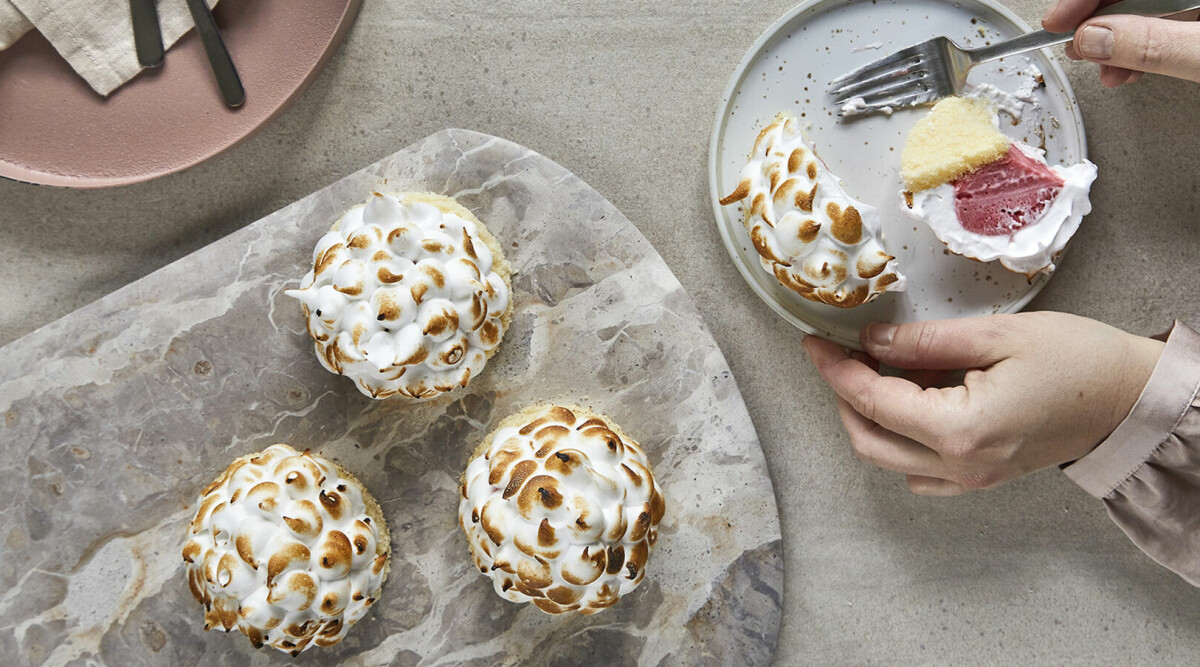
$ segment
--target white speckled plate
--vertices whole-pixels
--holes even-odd
[[[858,330],[869,321],[903,322],[1019,311],[1043,288],[1049,278],[1042,275],[1031,282],[996,263],[984,264],[949,253],[928,227],[907,217],[899,210],[899,158],[904,139],[915,121],[927,113],[925,108],[901,110],[889,117],[875,116],[839,124],[826,91],[827,83],[845,72],[930,37],[945,35],[964,45],[980,46],[1029,32],[1028,24],[992,0],[851,0],[812,0],[799,5],[769,28],[751,47],[731,79],[717,115],[710,150],[710,193],[721,235],[737,267],[752,288],[776,312],[801,329],[858,349]],[[733,190],[757,132],[779,112],[786,109],[799,117],[806,135],[828,167],[843,179],[850,194],[881,209],[885,247],[897,258],[910,283],[907,293],[888,293],[859,309],[841,309],[805,300],[781,285],[763,268],[743,226],[740,206],[721,207],[717,199]],[[973,71],[968,83],[986,83],[1012,93],[1034,65],[1044,76],[1046,86],[1036,91],[1037,105],[1024,113],[1019,121],[1002,112],[1002,130],[1014,138],[1045,147],[1049,163],[1076,163],[1087,157],[1083,123],[1064,71],[1046,52],[1037,52],[982,65]],[[1087,233],[1086,219],[1079,233]]]

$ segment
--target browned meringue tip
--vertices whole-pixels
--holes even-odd
[[[743,199],[750,194],[750,182],[747,180],[742,180],[732,193],[719,199],[719,203],[724,206],[734,203]]]

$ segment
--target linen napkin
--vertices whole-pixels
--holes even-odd
[[[0,49],[5,48],[30,29],[37,29],[98,94],[105,96],[138,74],[142,69],[137,59],[128,0],[0,0]],[[157,0],[159,18],[164,46],[169,49],[179,38],[194,26],[185,0]],[[205,0],[211,8],[218,0]]]
[[[10,0],[0,0],[0,50],[8,48],[20,37],[33,28],[33,26]]]

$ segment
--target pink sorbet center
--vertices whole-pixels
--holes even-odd
[[[1030,157],[1013,145],[1003,158],[961,178],[954,183],[956,211],[960,223],[966,230],[976,234],[991,236],[1010,235],[1022,228],[1034,223],[1062,189],[1064,181],[1045,164]]]

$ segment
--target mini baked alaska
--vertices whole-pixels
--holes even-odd
[[[205,629],[239,630],[258,648],[268,645],[295,656],[312,647],[336,645],[378,599],[389,569],[390,537],[380,507],[362,484],[336,463],[307,451],[299,452],[285,444],[276,444],[258,453],[240,457],[202,491],[182,553],[191,593],[204,607]]]
[[[513,602],[532,603],[548,614],[578,613],[589,615],[609,607],[641,585],[666,507],[664,498],[644,451],[609,418],[583,408],[543,404],[507,417],[480,445],[461,478],[459,520],[476,567],[491,580],[497,594]]]
[[[1084,215],[1090,212],[1089,190],[1097,175],[1097,166],[1087,161],[1067,167],[1047,164],[1042,150],[1010,139],[1001,133],[994,106],[981,99],[949,98],[940,101],[909,133],[901,158],[901,173],[907,189],[903,194],[902,210],[927,224],[950,251],[983,262],[999,260],[1006,269],[1029,276],[1053,271],[1058,257],[1078,228]]]
[[[803,137],[793,114],[780,113],[757,137],[735,192],[719,200],[722,206],[742,202],[743,222],[763,267],[782,284],[806,299],[847,309],[868,303],[887,291],[903,291],[907,281],[882,243],[879,210],[850,197]]]
[[[300,300],[318,360],[327,370],[350,377],[361,392],[376,399],[397,396],[424,400],[466,385],[483,370],[487,361],[497,351],[512,315],[511,270],[495,237],[475,216],[452,198],[429,193],[371,194],[365,205],[350,209],[317,244],[313,256],[313,269],[302,279],[300,288],[285,293]]]

